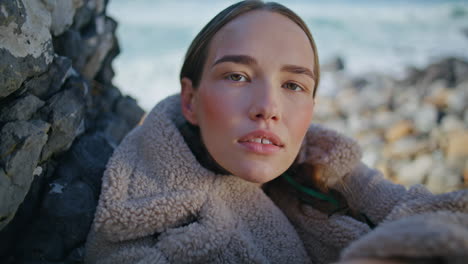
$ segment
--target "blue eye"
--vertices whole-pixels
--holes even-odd
[[[227,79],[231,81],[238,82],[243,82],[247,81],[247,78],[241,74],[239,74],[233,73],[235,74],[230,74],[226,76],[226,80]]]
[[[305,89],[301,87],[301,86],[297,84],[292,82],[288,82],[283,85],[284,88],[294,91],[302,91]]]

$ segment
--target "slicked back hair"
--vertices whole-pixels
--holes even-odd
[[[186,53],[183,65],[180,74],[180,80],[185,77],[191,80],[194,88],[196,89],[200,83],[203,72],[204,65],[207,59],[210,45],[210,43],[216,33],[225,25],[236,18],[248,12],[258,10],[264,10],[280,14],[288,18],[297,24],[302,29],[309,39],[314,55],[314,65],[313,72],[315,76],[315,84],[313,92],[313,96],[315,97],[320,78],[320,69],[317,48],[313,38],[306,24],[298,15],[288,8],[280,4],[273,2],[265,2],[257,0],[248,0],[236,3],[228,7],[216,15],[198,34],[194,39]]]

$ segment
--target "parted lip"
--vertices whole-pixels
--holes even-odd
[[[249,133],[241,137],[238,141],[239,142],[247,142],[252,139],[257,138],[264,138],[270,140],[273,144],[274,145],[281,147],[285,146],[284,145],[278,136],[272,132],[265,130],[256,130],[254,131]]]

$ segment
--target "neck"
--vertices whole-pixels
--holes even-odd
[[[203,142],[200,131],[199,127],[193,125],[185,121],[179,128],[179,130],[187,144],[199,163],[205,168],[215,173],[220,174],[232,174],[226,170],[217,163],[212,157],[207,150]]]

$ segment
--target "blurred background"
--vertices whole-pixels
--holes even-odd
[[[468,59],[468,1],[454,0],[352,0],[288,0],[278,2],[287,6],[300,15],[309,26],[318,46],[321,63],[325,64],[341,57],[346,66],[346,72],[353,75],[369,72],[384,72],[396,77],[402,77],[407,66],[423,67],[434,60],[451,55]],[[116,71],[115,84],[126,93],[135,97],[143,108],[148,111],[161,99],[179,90],[178,75],[185,52],[193,38],[212,17],[229,5],[238,1],[214,0],[195,1],[183,0],[176,1],[162,0],[110,0],[107,12],[119,22],[117,33],[122,53],[114,61],[114,70]],[[325,75],[320,94],[329,94],[334,92],[333,85],[329,84]]]
[[[322,74],[313,122],[322,124],[357,139],[363,150],[363,162],[382,171],[387,178],[404,185],[425,184],[432,192],[443,192],[468,187],[468,1],[454,0],[330,0],[324,1],[302,0],[278,1],[289,7],[303,18],[310,28],[318,46]],[[178,76],[185,52],[193,38],[208,21],[221,10],[237,1],[225,1],[215,0],[197,1],[111,0],[107,12],[119,22],[117,33],[121,48],[121,55],[114,60],[115,77],[113,81],[122,91],[136,98],[139,105],[148,112],[159,100],[180,90]]]

